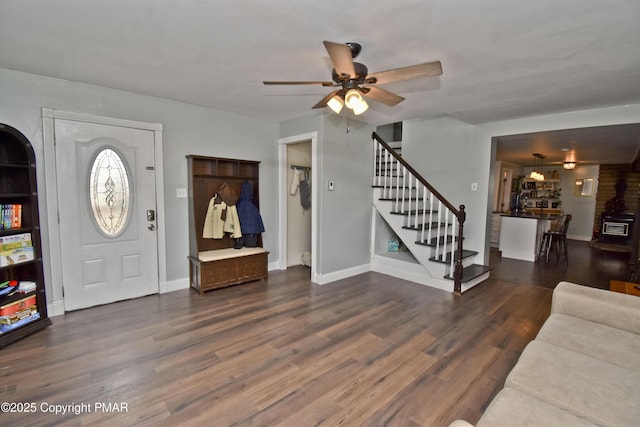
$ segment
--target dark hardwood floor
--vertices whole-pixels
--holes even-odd
[[[592,248],[587,241],[568,240],[568,263],[563,257],[558,260],[554,251],[547,262],[539,261],[534,263],[523,261],[501,258],[497,249],[492,249],[490,259],[490,265],[493,269],[491,276],[519,284],[529,284],[553,289],[558,282],[564,280],[604,289],[609,289],[609,280],[628,280],[630,272],[629,262],[630,253],[613,252]]]
[[[626,269],[626,260],[601,259],[578,241],[569,248],[570,263],[535,264],[503,259],[492,252],[492,278],[461,297],[377,273],[368,273],[323,286],[311,285],[307,267],[294,267],[285,272],[271,272],[269,279],[210,292],[203,297],[188,289],[74,312],[54,318],[52,326],[0,351],[0,402],[12,402],[22,413],[1,413],[0,425],[22,426],[77,425],[298,426],[444,426],[458,417],[474,423],[500,388],[526,344],[534,337],[549,313],[552,289],[559,280],[570,279],[599,288]],[[53,414],[56,405],[67,413]]]

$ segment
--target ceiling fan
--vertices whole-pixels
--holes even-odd
[[[389,106],[394,106],[403,101],[404,98],[377,86],[383,84],[420,78],[438,76],[442,74],[442,69],[440,61],[436,61],[368,74],[368,68],[363,64],[353,61],[361,51],[361,45],[357,43],[339,43],[324,41],[324,45],[333,64],[332,81],[262,81],[266,85],[319,85],[338,88],[327,95],[311,108],[321,108],[328,106],[338,114],[344,105],[353,110],[356,115],[363,113],[369,107],[362,96],[375,100]]]

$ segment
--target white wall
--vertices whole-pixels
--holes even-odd
[[[567,234],[568,238],[578,240],[590,241],[592,237],[594,215],[595,215],[597,184],[599,172],[599,165],[578,165],[573,171],[565,170],[559,165],[553,166],[546,166],[542,169],[545,175],[549,177],[549,172],[554,171],[558,172],[560,181],[558,187],[561,191],[561,207],[564,214],[572,214],[572,219]],[[595,178],[594,194],[590,197],[574,196],[574,188],[575,180],[581,178]],[[534,167],[527,167],[523,169],[523,175],[529,175]]]
[[[562,197],[561,197],[563,213],[572,214],[572,220],[567,231],[567,237],[572,239],[588,241],[592,240],[596,203],[596,197],[598,185],[599,165],[579,165],[572,171],[568,171],[561,168],[558,169],[560,177],[560,188],[562,188]],[[593,195],[589,197],[575,196],[574,191],[575,179],[593,178],[595,183],[593,190]]]
[[[479,127],[446,117],[433,119],[417,119],[404,122],[402,148],[403,156],[427,181],[456,207],[464,204],[467,215],[464,227],[465,240],[464,245],[465,249],[479,251],[479,261],[484,258],[487,213],[488,205],[488,192],[493,193],[494,182],[490,175],[490,166],[493,162],[490,144],[482,142]],[[478,191],[471,191],[471,183],[478,183]]]
[[[277,150],[278,124],[254,119],[240,115],[196,106],[179,102],[100,87],[0,69],[0,121],[18,129],[28,138],[34,147],[38,164],[38,181],[41,224],[47,224],[44,171],[41,107],[47,107],[60,110],[163,124],[164,195],[165,200],[166,250],[167,259],[166,274],[168,282],[175,281],[186,284],[188,273],[188,224],[187,199],[176,199],[176,188],[187,188],[186,154],[194,154],[260,160],[260,206],[266,230],[263,238],[265,247],[270,251],[270,260],[278,260],[277,197],[273,198],[272,189],[277,187]],[[43,248],[45,260],[45,276],[51,273],[48,261],[49,241],[47,230],[43,228]],[[53,292],[48,287],[47,294],[50,299]],[[50,286],[49,275],[45,285]]]
[[[369,270],[372,193],[371,187],[372,177],[372,158],[371,137],[374,127],[327,111],[320,111],[312,115],[281,123],[280,137],[285,138],[310,132],[318,132],[318,165],[317,178],[320,190],[318,196],[319,209],[317,221],[318,225],[317,244],[318,248],[316,272],[320,283],[327,283],[350,275]],[[335,181],[335,189],[329,192],[327,184],[329,180]]]

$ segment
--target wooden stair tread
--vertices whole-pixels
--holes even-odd
[[[437,212],[438,211],[433,211],[422,209],[417,210],[413,209],[409,210],[405,210],[404,212],[398,211],[391,211],[390,214],[395,215],[407,216],[412,215],[420,215]],[[410,199],[413,201],[416,199]]]
[[[429,261],[440,263],[448,264],[451,262],[451,258],[452,252],[447,252],[444,259],[443,260],[442,256],[429,258]],[[477,255],[478,253],[477,251],[467,250],[463,249],[462,254],[462,259]]]
[[[445,236],[436,237],[432,237],[429,241],[416,241],[415,243],[419,245],[429,246],[430,247],[435,247],[438,242],[439,239],[439,245],[453,243],[455,239],[452,235],[447,235],[445,241]]]
[[[403,197],[399,197],[400,198],[380,198],[377,200],[384,201],[389,201],[396,202],[394,201],[405,202],[411,200],[411,201],[415,201],[416,199],[412,197],[411,198],[407,197],[401,198]],[[418,201],[422,202],[424,199],[419,198]],[[438,212],[436,211],[431,211],[434,212]]]
[[[429,226],[433,229],[442,227],[447,226],[447,227],[452,225],[450,224],[440,223],[436,222],[432,222],[431,224],[426,223],[425,226],[425,232],[428,230]],[[414,225],[407,225],[401,227],[404,229],[411,230],[419,232],[422,232],[422,224],[420,224],[416,226]]]
[[[473,264],[469,266],[462,269],[462,277],[461,282],[466,283],[490,271],[492,269],[488,266],[476,264]],[[454,280],[453,276],[447,275],[443,278],[447,279]]]
[[[401,186],[393,185],[387,185],[386,188],[391,189],[389,190],[399,189],[412,190],[416,190],[416,187],[414,186],[405,186],[399,185]],[[372,188],[384,188],[386,187],[383,185],[372,185]]]

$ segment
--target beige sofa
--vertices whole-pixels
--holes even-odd
[[[525,426],[640,426],[640,297],[591,288],[567,282],[560,282],[554,291],[550,316],[546,321],[534,341],[528,344],[515,366],[506,379],[504,388],[494,397],[476,427]],[[470,427],[469,423],[457,419],[449,427]]]

